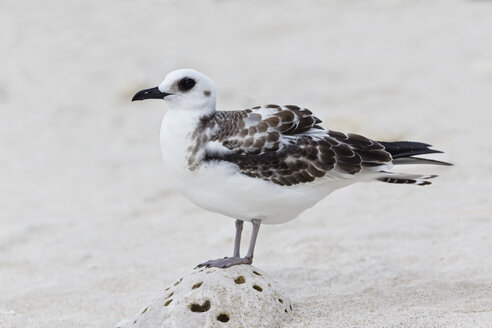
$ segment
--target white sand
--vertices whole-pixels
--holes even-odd
[[[232,251],[234,221],[199,209],[175,192],[162,167],[158,142],[160,120],[167,107],[157,101],[129,103],[134,92],[157,84],[167,72],[180,67],[193,67],[211,76],[218,84],[220,109],[235,109],[267,103],[298,104],[313,109],[329,128],[361,133],[377,139],[407,139],[429,142],[448,153],[443,158],[458,164],[452,168],[418,166],[410,169],[441,175],[431,187],[400,186],[380,183],[355,185],[335,193],[291,223],[261,228],[254,265],[278,277],[294,303],[295,317],[290,327],[492,327],[492,208],[491,204],[492,144],[489,137],[492,120],[492,2],[475,0],[289,1],[195,1],[118,1],[4,0],[0,2],[0,328],[51,327],[112,327],[122,318],[131,317],[161,289],[205,260],[227,255]]]

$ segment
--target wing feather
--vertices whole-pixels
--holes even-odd
[[[373,169],[378,166],[386,166],[391,163],[391,157],[381,144],[359,135],[325,130],[318,124],[322,122],[307,109],[292,105],[280,106],[274,104],[240,111],[221,111],[204,120],[202,129],[207,129],[208,141],[204,158],[205,161],[224,161],[236,164],[242,174],[288,186],[313,181],[325,177],[349,178],[366,168]],[[217,147],[218,142],[222,147]]]

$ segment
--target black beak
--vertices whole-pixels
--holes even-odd
[[[159,90],[158,87],[142,90],[138,92],[133,96],[132,101],[150,99],[162,99],[167,96],[172,94],[168,93],[164,93]]]

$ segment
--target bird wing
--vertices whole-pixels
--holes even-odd
[[[391,164],[392,157],[381,144],[359,135],[326,130],[318,124],[322,122],[307,109],[290,105],[284,106],[269,105],[238,111],[218,111],[203,122],[202,131],[207,130],[204,161],[226,161],[237,165],[241,173],[287,186],[313,181],[322,178],[350,178],[364,169],[386,167]]]

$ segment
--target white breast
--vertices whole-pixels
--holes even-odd
[[[190,172],[187,163],[187,156],[189,148],[193,146],[193,141],[191,136],[199,121],[199,116],[179,110],[169,110],[164,117],[161,125],[160,138],[161,150],[165,167],[173,180],[180,181],[189,179]]]

